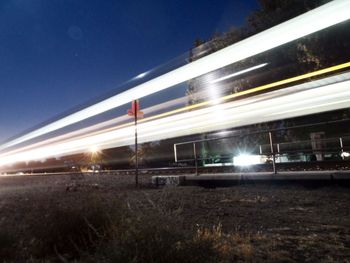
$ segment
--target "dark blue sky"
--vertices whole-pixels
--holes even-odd
[[[136,75],[161,64],[189,50],[196,38],[207,39],[215,32],[223,32],[233,25],[239,26],[250,12],[258,7],[256,0],[175,0],[171,1],[157,0],[152,1],[112,0],[0,0],[0,142],[78,105],[106,93]]]

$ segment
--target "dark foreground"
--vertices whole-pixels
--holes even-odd
[[[275,185],[268,183],[253,184],[211,189],[196,187],[154,188],[149,185],[150,178],[142,177],[139,189],[135,189],[132,176],[96,175],[62,175],[56,176],[38,177],[34,176],[0,177],[0,257],[3,262],[65,262],[69,261],[84,262],[301,262],[350,262],[350,188],[334,185],[313,187],[294,184]]]

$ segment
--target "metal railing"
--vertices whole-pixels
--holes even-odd
[[[334,122],[321,123],[310,125],[302,125],[268,131],[260,131],[223,137],[209,138],[198,140],[176,143],[174,145],[174,157],[176,163],[188,162],[192,162],[194,165],[196,175],[199,175],[198,170],[199,162],[205,162],[214,158],[198,155],[200,144],[216,141],[225,140],[239,140],[240,138],[259,135],[266,138],[269,142],[256,145],[251,147],[252,151],[256,153],[262,157],[266,156],[266,163],[271,163],[273,173],[277,173],[277,168],[276,163],[280,163],[284,162],[283,157],[292,159],[293,157],[298,156],[310,157],[308,161],[323,161],[327,155],[334,155],[343,161],[346,157],[345,156],[350,150],[350,136],[346,135],[339,137],[325,138],[304,140],[285,142],[274,141],[274,133],[283,130],[300,128],[313,126],[323,124],[334,123],[338,121],[332,121]],[[188,149],[192,148],[189,158],[179,158],[179,147],[190,146]],[[233,154],[224,154],[220,155],[220,160],[227,159],[232,160],[235,155]],[[349,121],[349,119],[345,119],[344,121]],[[231,166],[235,166],[232,162]],[[290,159],[287,162],[292,162]]]

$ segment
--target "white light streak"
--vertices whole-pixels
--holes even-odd
[[[0,146],[0,150],[10,147],[48,133],[78,122],[97,115],[132,101],[168,88],[191,79],[250,57],[269,50],[326,28],[346,20],[350,18],[350,1],[346,0],[335,0],[331,2],[288,21],[246,39],[174,70],[165,74],[148,81],[117,95],[111,97],[77,112],[60,119]]]
[[[147,72],[143,72],[145,73],[142,73],[138,75],[134,78],[139,79],[140,79],[144,77],[149,73]]]
[[[216,83],[227,79],[232,78],[239,75],[255,70],[263,67],[267,65],[269,63],[262,63],[264,64],[259,64],[259,65],[242,70],[225,76],[214,80],[209,83],[214,84]]]
[[[349,106],[350,96],[350,79],[342,82],[330,84],[316,88],[308,88],[314,86],[313,82],[299,85],[256,96],[238,101],[234,101],[194,111],[186,112],[138,124],[139,143],[157,140],[172,138],[197,133],[201,133],[253,124],[259,122],[265,122],[283,118],[288,118],[301,116],[309,114],[345,108]],[[33,149],[21,151],[14,154],[4,154],[0,155],[0,165],[6,165],[20,161],[41,160],[49,157],[70,154],[80,152],[85,152],[88,145],[95,145],[100,149],[129,145],[133,143],[133,137],[134,127],[130,126],[114,130],[95,134],[81,138],[67,140],[40,147]],[[219,111],[223,112],[222,118],[216,118],[214,112]],[[279,115],[273,114],[279,112],[283,113]]]

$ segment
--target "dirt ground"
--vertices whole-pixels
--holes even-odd
[[[249,241],[256,252],[248,261],[255,262],[267,261],[284,262],[350,262],[350,188],[339,185],[326,185],[314,187],[293,184],[275,185],[271,183],[263,183],[225,187],[210,189],[201,187],[191,186],[156,188],[150,185],[150,178],[145,176],[141,177],[139,188],[135,189],[133,176],[99,175],[56,175],[54,176],[24,176],[0,177],[0,229],[4,231],[16,232],[17,241],[25,249],[28,238],[21,238],[26,236],[32,221],[39,223],[45,228],[46,220],[52,206],[78,207],[83,204],[87,196],[95,195],[103,197],[111,202],[116,198],[124,200],[129,205],[136,207],[142,211],[156,207],[160,207],[166,211],[174,211],[178,214],[177,224],[190,231],[203,227],[212,228],[216,226],[221,226],[224,233],[238,233],[253,237],[261,236],[263,241],[258,242],[253,238]]]

